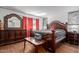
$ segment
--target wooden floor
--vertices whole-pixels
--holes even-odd
[[[56,53],[79,53],[79,46],[68,44],[70,43],[63,43],[60,45],[61,46],[56,49]],[[48,51],[46,51],[41,47],[39,47],[39,53],[48,53]]]
[[[56,52],[59,53],[79,53],[79,46],[70,44],[68,43],[62,43],[60,47],[56,49]]]
[[[18,53],[23,53],[23,52],[24,48],[23,50],[24,46],[23,48],[24,44],[23,46],[24,42],[20,42],[22,43],[18,43],[5,46],[0,47],[0,53],[7,53],[5,52],[10,53],[17,53],[20,52]],[[56,53],[79,53],[79,46],[75,45],[72,45],[68,43],[61,43],[57,49],[56,48]],[[28,42],[27,41],[25,51],[24,52],[27,53],[31,53],[35,52],[35,46],[31,44]],[[50,52],[45,50],[44,48],[40,46],[39,48],[38,46],[38,52],[41,53],[50,53]],[[18,47],[18,48],[17,49],[17,47]]]

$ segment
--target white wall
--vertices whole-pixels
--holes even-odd
[[[49,18],[48,21],[49,24],[51,21],[58,20],[64,23],[68,21],[68,12],[76,11],[79,10],[79,6],[59,6],[53,7],[52,5],[51,9],[52,7],[51,13],[52,13]]]
[[[2,22],[3,24],[4,22],[4,16],[8,15],[12,13],[14,13],[20,15],[20,17],[24,16],[28,17],[37,18],[41,21],[38,22],[40,22],[39,26],[41,31],[42,27],[42,24],[43,18],[34,16],[33,15],[23,14],[22,13],[11,10],[6,9],[2,8],[0,8],[0,19]]]

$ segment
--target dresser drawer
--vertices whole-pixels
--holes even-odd
[[[4,32],[0,30],[0,41],[3,40],[4,40]]]
[[[67,40],[72,43],[76,42],[74,43],[77,44],[79,43],[79,41],[78,43],[79,37],[79,33],[70,33],[70,31],[67,35]]]

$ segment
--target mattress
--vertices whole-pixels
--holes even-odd
[[[60,42],[62,40],[66,37],[66,31],[62,29],[56,29],[55,31],[56,43]]]

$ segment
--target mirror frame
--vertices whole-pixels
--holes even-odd
[[[19,15],[12,13],[13,14],[6,15],[4,18],[4,30],[15,30],[22,29],[22,19]],[[20,27],[10,27],[12,28],[8,27],[8,20],[12,17],[17,17],[18,19],[19,21],[20,19]]]

